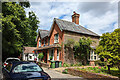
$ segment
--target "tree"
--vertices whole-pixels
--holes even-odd
[[[88,57],[91,49],[90,45],[93,41],[89,38],[82,37],[84,38],[80,38],[79,42],[76,42],[74,46],[74,52],[75,58],[81,58],[79,59],[83,60],[83,64],[86,65],[87,63]]]
[[[106,58],[107,59],[107,63],[111,65],[112,66],[117,66],[119,69],[120,71],[120,27],[119,29],[115,29],[112,33],[106,33],[102,34],[101,38],[99,39],[101,39],[99,43],[99,45],[96,49],[96,53],[98,53],[101,59],[102,58]]]
[[[20,52],[21,54],[23,49],[21,46],[35,46],[34,41],[35,43],[35,38],[34,38],[36,34],[36,31],[38,26],[36,26],[39,22],[36,17],[34,13],[32,11],[29,15],[29,18],[26,17],[26,14],[24,9],[30,7],[30,6],[29,2],[3,2],[2,5],[2,46],[3,60],[5,60],[7,56],[8,57],[13,57],[11,56],[15,57],[19,56]]]

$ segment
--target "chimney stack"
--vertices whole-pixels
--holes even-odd
[[[72,22],[73,22],[79,25],[79,16],[81,16],[74,11],[72,17]]]

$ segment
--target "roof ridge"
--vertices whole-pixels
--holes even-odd
[[[95,34],[99,36],[99,35],[88,29],[80,25],[81,27]]]
[[[82,26],[83,25],[76,24],[73,22],[68,21],[66,20],[55,18],[53,19],[57,20],[61,20],[62,21],[71,23],[75,25],[75,26],[79,26],[86,30],[90,32],[94,35],[99,36],[99,35],[92,31]]]
[[[75,22],[71,22],[66,20],[55,18],[53,19],[56,19],[68,22],[73,23]]]

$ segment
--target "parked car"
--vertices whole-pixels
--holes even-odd
[[[7,58],[5,61],[3,66],[6,67],[6,66],[9,62],[16,61],[20,61],[20,59],[18,58],[14,58],[10,57],[12,58]]]
[[[44,72],[42,68],[37,65],[37,64],[33,62],[19,61],[13,61],[15,62],[7,63],[9,64],[5,67],[4,67],[2,71],[3,71],[3,80],[51,80],[51,77],[45,72]]]

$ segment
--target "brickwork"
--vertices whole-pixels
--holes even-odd
[[[88,37],[92,38],[90,39],[95,41],[95,43],[92,43],[91,46],[98,46],[99,42],[99,37],[96,37],[83,34],[79,34],[71,32],[66,31],[64,34],[64,43],[66,43],[68,39],[74,39],[75,41],[79,41],[80,38],[84,37],[88,38]]]

